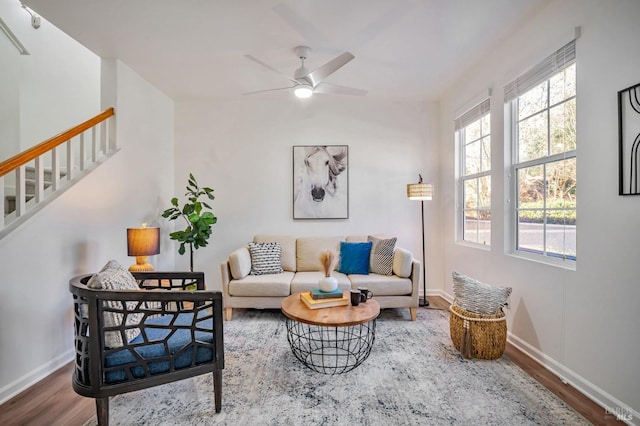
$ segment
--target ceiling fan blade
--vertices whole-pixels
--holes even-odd
[[[340,94],[344,95],[365,96],[368,92],[365,90],[348,87],[325,82],[320,82],[314,89],[314,93],[325,94]]]
[[[303,76],[309,83],[315,87],[320,82],[346,64],[353,59],[354,59],[354,55],[348,52],[345,52],[316,69]]]
[[[250,95],[262,93],[267,92],[277,91],[284,90],[288,90],[293,88],[295,86],[289,86],[287,87],[277,88],[271,89],[267,89],[254,91],[242,93],[242,95]]]
[[[299,84],[299,82],[267,64],[252,56],[253,55],[248,55],[244,55],[247,59],[251,60],[259,64],[273,72],[274,72],[282,76],[295,83],[295,84]]]

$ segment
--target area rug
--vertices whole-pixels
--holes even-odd
[[[222,411],[216,415],[213,402],[212,379],[210,374],[141,391],[120,395],[110,399],[110,425],[450,425],[589,425],[588,421],[529,376],[505,356],[494,361],[465,359],[456,351],[449,337],[449,313],[442,310],[419,308],[417,322],[408,321],[408,310],[383,310],[377,322],[376,338],[369,358],[356,369],[341,375],[326,375],[315,372],[302,365],[293,355],[288,344],[284,317],[279,311],[235,310],[233,320],[224,324],[225,362]],[[87,424],[96,424],[95,418]]]

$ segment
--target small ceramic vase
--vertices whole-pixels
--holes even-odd
[[[337,289],[338,285],[337,279],[331,276],[327,277],[324,277],[320,279],[318,283],[320,290],[325,292],[329,292],[333,291]]]

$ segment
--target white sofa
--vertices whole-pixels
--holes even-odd
[[[318,281],[324,276],[319,258],[321,252],[328,249],[339,251],[341,241],[350,242],[367,242],[367,236],[347,237],[338,236],[330,237],[296,237],[280,235],[255,235],[253,243],[279,243],[281,250],[281,265],[284,272],[264,275],[251,275],[251,256],[248,245],[235,250],[221,264],[223,300],[227,320],[232,320],[232,308],[280,309],[282,300],[291,294],[308,290],[313,287],[318,287]],[[393,254],[392,275],[368,274],[344,274],[335,269],[331,275],[337,279],[339,288],[345,290],[368,287],[382,308],[409,308],[411,320],[415,321],[419,298],[419,282],[421,263],[407,250],[395,247]]]

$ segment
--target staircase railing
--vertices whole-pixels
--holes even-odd
[[[113,108],[109,108],[96,116],[0,163],[0,198],[4,204],[3,213],[0,217],[0,239],[55,198],[117,151],[115,139],[115,112]]]

